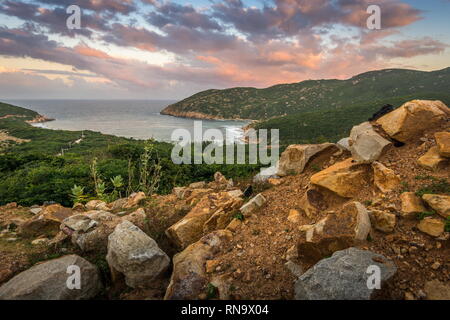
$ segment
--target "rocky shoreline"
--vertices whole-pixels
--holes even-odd
[[[55,119],[51,118],[41,115],[37,115],[34,119],[25,121],[30,124],[43,123],[48,122],[55,121]]]
[[[192,119],[205,120],[209,120],[230,121],[254,121],[253,119],[231,118],[226,118],[219,116],[210,115],[203,113],[199,112],[187,111],[176,111],[171,109],[171,106],[168,106],[159,113],[162,115],[167,115],[176,117]]]

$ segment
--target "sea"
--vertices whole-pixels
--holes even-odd
[[[55,119],[55,121],[35,124],[35,126],[52,129],[79,131],[90,130],[122,137],[141,139],[154,139],[168,142],[173,141],[172,134],[176,129],[187,129],[190,133],[194,142],[194,122],[198,120],[161,115],[160,110],[177,101],[173,100],[8,100],[7,103],[33,110],[44,116]],[[203,131],[210,129],[219,129],[226,138],[230,140],[239,141],[244,135],[243,127],[249,122],[241,121],[201,120]]]

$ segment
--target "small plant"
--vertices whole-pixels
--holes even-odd
[[[146,195],[151,196],[154,192],[158,190],[161,177],[161,172],[162,168],[158,154],[153,143],[153,139],[146,142],[144,149],[144,153],[141,155],[140,162],[140,168],[139,187],[140,191],[143,191]],[[155,155],[153,159],[153,154]]]
[[[107,202],[106,186],[104,182],[100,182],[96,187],[96,194],[98,198],[99,199]]]
[[[439,180],[435,177],[429,175],[423,176],[419,175],[414,178],[417,180],[429,180],[436,181]]]
[[[244,216],[241,212],[237,212],[239,213],[236,213],[233,217],[238,220],[242,221],[244,220]]]
[[[447,217],[446,219],[445,228],[444,226],[445,232],[450,232],[450,217]]]
[[[313,171],[318,172],[320,172],[322,169],[317,164],[313,164],[311,167]]]
[[[366,206],[371,206],[373,202],[370,200],[366,200],[362,203]]]
[[[206,290],[207,298],[208,299],[216,299],[218,296],[218,288],[211,283],[208,283]]]
[[[111,178],[111,182],[114,188],[113,193],[113,194],[116,199],[122,197],[121,190],[124,186],[124,181],[121,175],[118,176],[113,177],[115,178]]]
[[[436,213],[434,212],[421,212],[417,214],[417,218],[418,220],[422,220],[427,217],[432,216]]]
[[[71,195],[70,195],[73,200],[74,203],[84,203],[87,201],[87,197],[84,193],[84,187],[74,185],[71,190]]]
[[[438,180],[433,180],[434,182],[430,184],[426,185],[417,191],[416,190],[416,195],[420,197],[421,197],[425,194],[450,194],[450,183],[445,179],[442,179]]]

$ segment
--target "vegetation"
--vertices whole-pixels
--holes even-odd
[[[398,107],[404,103],[411,100],[418,99],[440,100],[450,106],[450,94],[415,94],[415,95],[375,100],[369,102],[351,103],[342,107],[328,108],[324,108],[321,110],[300,112],[295,114],[260,122],[253,125],[254,129],[279,129],[280,138],[282,146],[284,147],[290,144],[301,143],[313,143],[336,142],[342,138],[347,137],[352,127],[355,125],[368,120],[370,116],[380,109],[383,105],[388,104]]]
[[[417,218],[418,220],[422,220],[427,217],[432,216],[436,213],[433,211],[430,212],[421,212],[417,214]]]
[[[26,109],[0,103],[0,115],[16,115],[20,117],[9,117],[0,119],[0,130],[6,131],[11,136],[31,141],[19,144],[15,143],[2,144],[0,148],[0,206],[13,201],[26,206],[52,201],[68,206],[79,201],[84,202],[94,198],[109,200],[138,191],[163,194],[171,192],[174,186],[181,186],[198,181],[210,181],[216,171],[220,171],[225,175],[234,179],[253,175],[261,165],[199,165],[191,164],[175,165],[171,159],[172,144],[154,141],[143,141],[112,136],[90,131],[84,131],[84,138],[80,144],[72,144],[82,136],[82,132],[44,129],[31,126],[24,120],[36,118],[37,114]],[[63,147],[65,152],[61,154]]]
[[[185,112],[196,112],[215,117],[230,119],[245,119],[260,120],[253,126],[257,129],[279,129],[281,141],[285,145],[296,143],[318,143],[328,141],[336,141],[346,136],[353,125],[365,121],[385,104],[399,106],[407,101],[415,99],[439,99],[450,105],[450,67],[439,71],[427,72],[399,69],[392,69],[369,72],[359,75],[347,80],[310,80],[292,84],[283,84],[264,89],[248,88],[235,88],[223,90],[210,90],[199,93],[167,107],[164,111],[169,114],[181,114]]]
[[[421,96],[427,94],[448,94],[450,81],[450,67],[439,71],[427,72],[399,69],[389,69],[364,73],[347,80],[311,80],[290,84],[283,84],[264,89],[248,88],[234,88],[223,90],[209,90],[198,93],[166,108],[164,112],[198,112],[203,114],[231,119],[236,118],[245,119],[262,120],[305,112],[310,112],[345,108],[350,105],[358,105],[374,101],[414,95]]]
[[[417,196],[421,197],[425,194],[445,194],[450,195],[450,183],[445,179],[437,179],[433,177],[431,177],[432,183],[425,185],[415,192]]]

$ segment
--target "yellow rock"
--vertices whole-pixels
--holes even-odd
[[[377,210],[374,210],[370,212],[370,214],[371,224],[378,230],[387,233],[391,232],[394,230],[396,223],[396,218],[395,214]]]
[[[420,222],[417,227],[421,231],[430,235],[434,237],[439,237],[444,231],[445,224],[442,220],[430,217],[427,217],[420,221]]]
[[[292,209],[289,212],[288,221],[290,221],[292,223],[299,223],[300,219],[300,212],[298,210]]]
[[[242,224],[242,221],[238,219],[233,219],[229,224],[226,229],[231,231],[234,232],[236,231],[238,227]]]
[[[446,195],[428,194],[426,194],[422,196],[423,200],[440,215],[445,218],[446,218],[450,217],[450,196]]]
[[[374,182],[376,186],[380,191],[385,192],[389,192],[395,190],[399,185],[401,181],[400,177],[396,175],[394,171],[386,167],[382,164],[378,162],[372,163],[372,167],[374,171]]]
[[[278,185],[282,184],[283,181],[280,179],[270,178],[269,180],[268,178],[268,183],[274,186],[278,186]]]
[[[221,262],[218,260],[207,260],[205,264],[207,274],[208,273],[210,273],[214,271],[219,264]]]
[[[389,113],[377,120],[377,124],[381,125],[385,132],[392,138],[402,142],[406,142],[412,139],[419,137],[425,130],[433,128],[446,120],[450,114],[450,109],[445,104],[440,101],[418,100],[414,100],[406,103],[399,108]]]
[[[416,196],[414,192],[405,192],[400,195],[401,203],[401,212],[402,216],[407,217],[412,217],[419,213],[427,211],[422,201],[419,197]]]
[[[438,149],[439,154],[443,157],[450,158],[450,132],[437,132],[436,134],[435,132],[435,137]]]
[[[204,196],[190,212],[186,216],[166,230],[166,234],[171,241],[180,248],[185,248],[189,245],[199,240],[205,233],[225,227],[232,219],[232,216],[242,204],[243,199],[239,197],[236,198],[232,192],[221,192],[219,193],[214,193]]]
[[[427,169],[431,170],[435,170],[443,168],[448,162],[448,160],[440,156],[437,146],[433,146],[435,147],[430,148],[423,156],[418,159],[418,164],[424,168]]]
[[[362,188],[367,186],[367,165],[355,163],[352,158],[349,158],[315,174],[311,178],[311,183],[318,185],[330,190],[343,197],[350,198]]]

